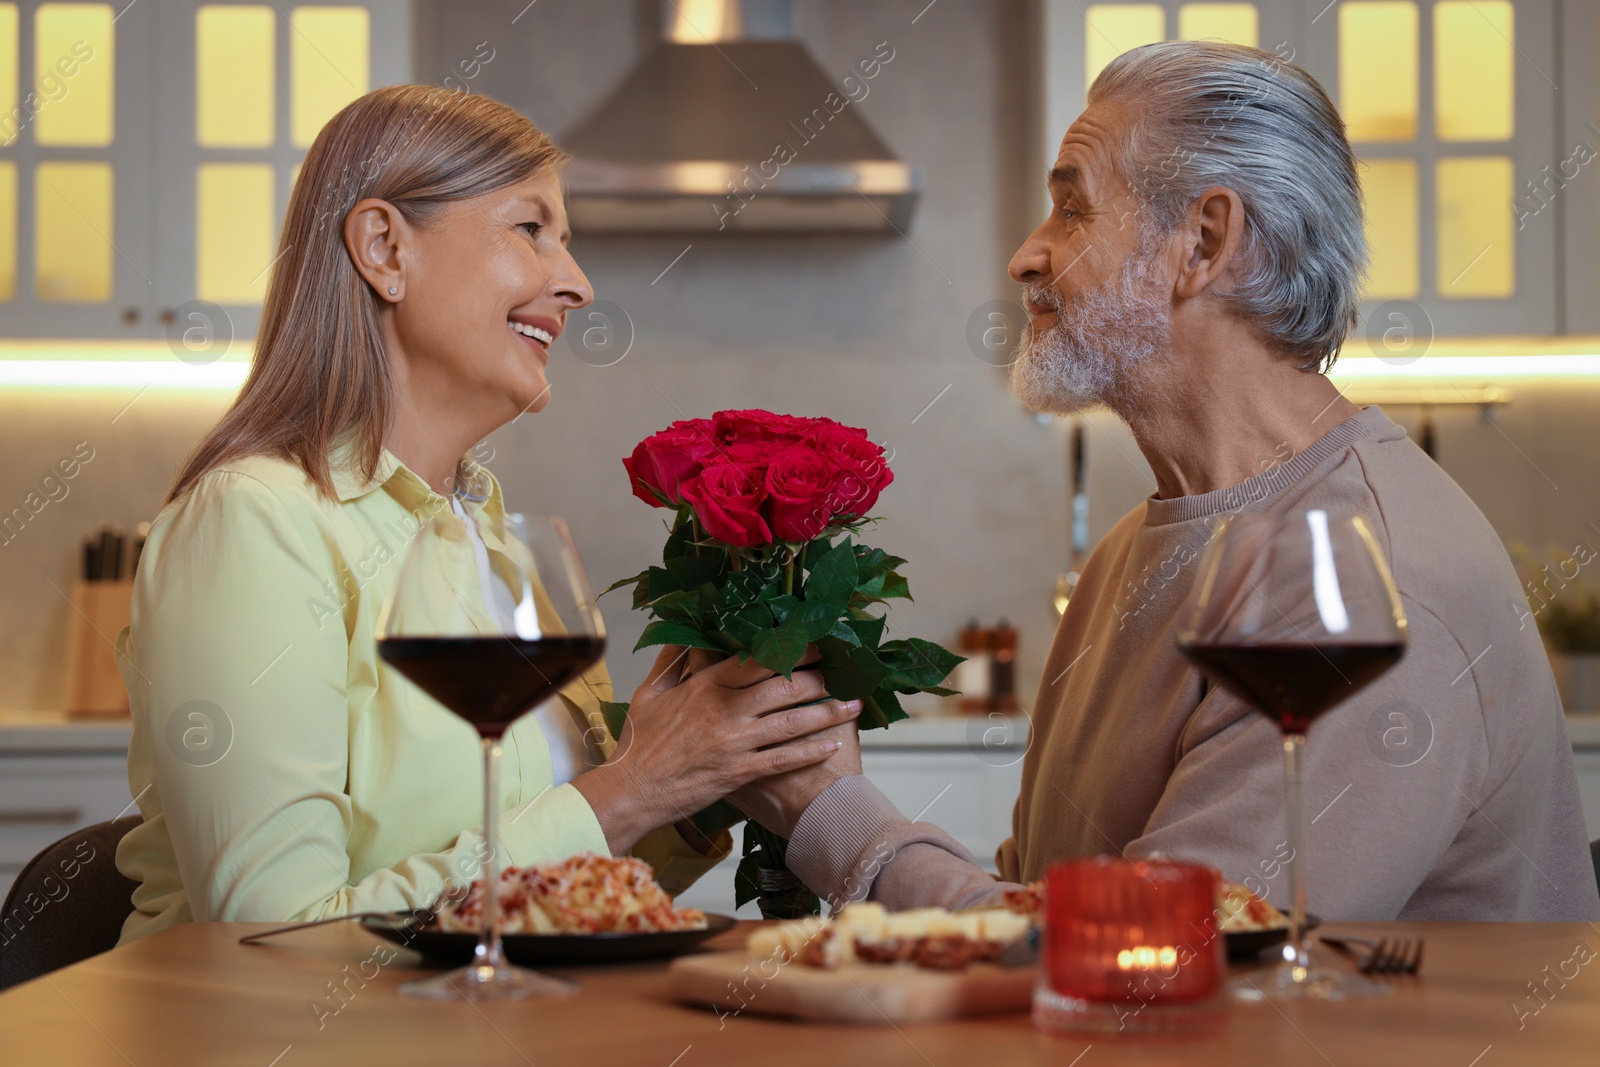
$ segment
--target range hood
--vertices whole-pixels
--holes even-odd
[[[831,80],[794,36],[789,0],[663,0],[663,41],[597,110],[560,140],[575,158],[566,174],[569,214],[574,230],[587,233],[893,233],[907,230],[921,185],[921,172],[898,160],[860,115],[857,100],[870,95],[872,83],[859,68]],[[881,75],[880,55],[867,68]]]

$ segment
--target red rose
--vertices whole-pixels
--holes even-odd
[[[774,440],[755,440],[722,445],[718,445],[718,459],[749,467],[765,468],[774,456],[791,446],[783,442]]]
[[[623,463],[629,473],[634,495],[653,506],[664,507],[662,496],[675,505],[681,502],[680,485],[701,472],[702,465],[717,452],[710,420],[698,419],[675,422],[670,427],[643,440]]]
[[[773,443],[784,445],[798,442],[812,427],[814,420],[785,415],[780,415],[758,409],[716,412],[712,419],[716,442],[721,446],[728,447],[742,444]]]
[[[766,488],[769,496],[768,511],[772,532],[777,540],[801,543],[814,539],[830,524],[833,514],[831,498],[839,470],[810,446],[792,445],[773,455],[766,469]]]
[[[769,544],[773,541],[771,530],[760,512],[766,493],[761,469],[722,461],[710,463],[696,476],[681,483],[682,498],[693,505],[696,516],[708,534],[731,545],[745,547]]]
[[[893,482],[893,474],[888,465],[882,448],[871,441],[863,430],[824,420],[825,424],[813,430],[807,437],[808,444],[840,470],[829,504],[836,515],[865,515],[875,504],[881,491]]]

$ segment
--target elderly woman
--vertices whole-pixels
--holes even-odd
[[[474,876],[483,858],[480,749],[473,728],[411,685],[377,656],[375,621],[418,520],[455,510],[481,524],[504,511],[498,484],[465,456],[489,432],[549,403],[548,353],[569,312],[591,303],[590,285],[571,255],[559,175],[567,156],[520,114],[478,95],[401,85],[368,94],[337,114],[313,144],[292,194],[248,380],[236,402],[184,465],[153,525],[136,583],[132,622],[117,644],[135,721],[128,773],[145,821],[118,848],[117,867],[139,883],[123,942],[190,920],[299,920],[425,906]],[[565,689],[553,716],[526,716],[506,733],[499,848],[518,866],[587,851],[641,855],[669,889],[680,889],[727,854],[726,833],[685,817],[757,778],[821,763],[841,742],[817,733],[853,719],[860,707],[829,700],[815,671],[780,679],[753,663],[721,662],[680,681],[676,649],[667,649],[633,699],[619,753],[567,784],[545,729],[592,721],[611,684],[600,667]]]

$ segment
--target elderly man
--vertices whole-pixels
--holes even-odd
[[[1335,107],[1309,74],[1264,52],[1225,44],[1165,42],[1128,51],[1100,74],[1048,177],[1053,210],[1012,258],[1009,275],[1023,286],[1033,328],[1013,371],[1013,390],[1030,408],[1063,414],[1103,403],[1127,422],[1156,477],[1157,492],[1118,523],[1094,551],[1053,643],[1038,696],[1013,831],[996,856],[1003,880],[1034,881],[1056,859],[1102,853],[1200,858],[1286,904],[1289,861],[1278,727],[1202,677],[1175,649],[1174,623],[1216,519],[1231,512],[1360,511],[1374,524],[1409,617],[1410,647],[1398,667],[1316,723],[1307,755],[1310,909],[1329,919],[1597,920],[1600,910],[1561,707],[1537,633],[1514,608],[1522,590],[1497,536],[1471,501],[1379,408],[1357,408],[1323,375],[1355,323],[1366,254],[1357,166]],[[827,764],[752,787],[736,798],[759,819],[790,834],[789,866],[833,903],[869,897],[896,909],[933,903],[957,908],[992,899],[1004,888],[937,827],[908,821],[860,774],[859,751],[849,746]]]

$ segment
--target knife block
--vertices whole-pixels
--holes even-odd
[[[65,709],[70,717],[116,717],[129,715],[129,698],[116,664],[115,642],[120,631],[130,623],[133,580],[74,582],[71,595],[72,610],[69,616]]]

